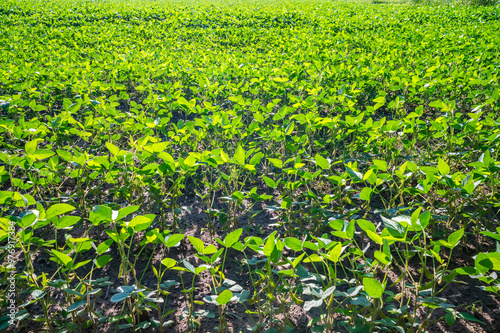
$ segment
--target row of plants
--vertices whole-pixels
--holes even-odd
[[[389,6],[308,1],[183,2],[147,1],[8,1],[1,2],[0,69],[0,280],[1,328],[16,331],[37,328],[53,331],[139,331],[153,328],[159,331],[236,331],[248,329],[258,332],[325,331],[393,331],[424,332],[440,323],[477,322],[476,330],[495,326],[500,318],[490,311],[490,321],[472,316],[476,301],[459,302],[446,296],[452,285],[467,284],[480,288],[497,305],[499,288],[499,157],[498,8]],[[8,305],[15,293],[16,321],[10,321]]]
[[[451,325],[457,318],[478,321],[476,318],[440,297],[440,293],[460,275],[467,275],[486,283],[484,290],[499,295],[500,280],[494,272],[500,270],[499,252],[480,252],[472,267],[449,268],[453,252],[464,236],[463,228],[442,239],[433,238],[430,232],[435,224],[429,211],[416,210],[410,216],[402,215],[382,219],[383,223],[378,225],[364,219],[331,219],[322,236],[285,237],[275,231],[263,239],[257,236],[241,237],[243,229],[237,229],[207,245],[199,238],[152,227],[155,215],[149,214],[126,218],[138,210],[139,206],[127,206],[116,211],[106,206],[93,206],[88,228],[103,227],[107,239],[95,240],[87,234],[75,239],[67,231],[63,244],[58,243],[57,230],[71,230],[81,218],[67,214],[76,208],[68,204],[54,204],[45,211],[40,203],[37,210],[30,210],[18,216],[9,216],[21,229],[15,237],[26,263],[23,280],[18,286],[27,299],[19,308],[18,319],[24,325],[29,313],[26,309],[38,303],[44,312],[34,320],[45,322],[51,332],[58,325],[70,331],[83,327],[92,327],[96,332],[98,323],[126,321],[116,328],[139,330],[153,327],[162,331],[174,322],[167,316],[175,311],[168,303],[171,288],[178,287],[185,296],[187,306],[182,311],[190,329],[197,330],[202,318],[218,318],[218,332],[229,330],[227,319],[232,313],[229,306],[234,302],[245,309],[253,332],[275,332],[286,331],[296,328],[288,316],[292,305],[300,306],[313,317],[306,325],[314,332],[331,331],[340,325],[359,332],[387,329],[405,332],[423,332],[432,324],[431,315],[437,309],[445,309],[445,314],[433,321],[444,319]],[[120,260],[118,276],[121,284],[109,301],[122,304],[119,315],[108,316],[95,309],[96,300],[111,283],[109,277],[97,278],[111,260]],[[241,269],[247,271],[251,284],[240,286],[224,268],[228,254],[242,253]],[[57,264],[50,274],[37,275],[33,264],[34,254],[44,247],[50,248],[49,259]],[[189,242],[194,250],[193,254],[177,259],[167,255],[171,248],[179,247],[181,242]],[[16,193],[3,193],[2,200],[5,205],[25,206],[24,200],[31,200]],[[210,282],[210,292],[200,300],[197,280],[204,273]],[[63,309],[56,316],[49,309],[57,293],[65,296],[59,304]],[[141,282],[146,269],[153,271],[157,281],[147,286]],[[149,263],[142,272],[135,269],[138,258],[143,252]],[[56,231],[53,238],[33,236],[38,233],[46,233],[48,226]],[[496,233],[484,231],[480,233],[499,241],[498,228]],[[113,245],[120,255],[114,258],[108,253]],[[177,271],[176,278],[167,280],[165,276],[172,271]],[[161,257],[152,260],[158,252]]]

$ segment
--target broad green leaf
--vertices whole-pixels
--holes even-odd
[[[101,221],[102,222],[111,222],[112,220],[112,210],[109,206],[97,205],[99,206],[94,206],[90,214],[89,219],[93,225],[99,225]]]
[[[245,151],[240,144],[238,147],[236,148],[235,153],[233,158],[236,163],[243,166],[244,164],[245,166]]]
[[[376,228],[374,224],[371,222],[363,219],[359,219],[356,221],[359,226],[362,230],[366,232],[368,230],[373,231],[371,232],[376,232]]]
[[[39,214],[38,210],[30,210],[20,215],[21,219],[17,224],[20,227],[24,229],[29,227],[35,224],[39,219]]]
[[[459,312],[456,317],[462,319],[464,319],[470,321],[474,321],[480,323],[484,325],[486,325],[486,323],[480,320],[479,320],[472,315],[468,313],[464,312]]]
[[[378,260],[380,262],[385,265],[389,265],[391,260],[390,260],[391,258],[389,257],[384,253],[380,251],[375,251],[374,256],[374,258]]]
[[[129,206],[119,209],[117,216],[112,220],[120,220],[127,216],[128,215],[138,210],[139,208],[139,206]]]
[[[36,151],[38,144],[38,140],[34,140],[27,142],[25,145],[25,152],[28,154],[32,154]]]
[[[294,237],[286,237],[284,241],[285,245],[292,250],[297,252],[302,251],[302,242],[298,239]]]
[[[405,229],[399,222],[392,219],[384,218],[386,217],[381,216],[381,217],[383,221],[384,225],[392,236],[396,238],[404,238],[405,236]]]
[[[188,238],[191,243],[194,247],[197,252],[199,253],[203,253],[205,247],[203,241],[200,239],[196,237],[192,236],[188,236]]]
[[[264,156],[265,155],[261,152],[258,152],[250,159],[249,164],[251,165],[255,165],[259,164],[262,159]]]
[[[416,230],[420,230],[419,218],[422,208],[423,207],[420,207],[412,213],[411,218],[411,224],[414,228]]]
[[[382,297],[385,288],[383,284],[373,278],[363,278],[363,284],[365,291],[369,296],[374,298],[378,298]]]
[[[69,306],[67,309],[67,312],[72,312],[85,305],[87,301],[86,299],[82,299],[82,300],[77,301]]]
[[[373,192],[372,188],[368,187],[364,187],[361,191],[359,195],[359,198],[363,200],[368,201],[371,199],[372,192]]]
[[[48,158],[54,155],[54,152],[51,151],[46,149],[38,149],[34,152],[35,153],[28,155],[34,159],[41,160]]]
[[[99,255],[101,255],[106,252],[107,252],[109,248],[112,244],[113,243],[113,239],[107,239],[107,240],[97,246],[97,250],[96,250]]]
[[[268,158],[268,161],[272,163],[274,166],[278,168],[282,168],[283,164],[283,162],[281,160],[273,158]]]
[[[101,268],[103,267],[112,260],[112,257],[109,255],[104,255],[102,256],[101,256],[96,259],[94,259],[94,262],[97,268]]]
[[[383,240],[382,237],[375,232],[370,230],[366,230],[365,232],[366,232],[368,237],[378,244],[381,245],[383,244]]]
[[[184,235],[182,234],[172,234],[171,236],[170,234],[166,240],[166,244],[165,244],[168,248],[176,246],[184,237]]]
[[[441,175],[446,175],[450,172],[450,168],[446,162],[444,160],[440,159],[439,160],[438,165],[438,169]]]
[[[309,311],[313,308],[322,306],[323,300],[319,299],[317,300],[312,300],[304,302],[304,309],[305,311]]]
[[[50,251],[55,257],[61,263],[65,266],[68,267],[68,264],[72,262],[72,258],[66,254],[61,252],[54,249]]]
[[[448,243],[452,244],[452,248],[456,247],[456,246],[462,237],[464,233],[464,229],[460,229],[460,230],[454,232],[450,235],[449,236],[447,240],[448,240]]]
[[[338,242],[329,252],[328,255],[328,259],[329,259],[335,263],[336,263],[339,261],[342,251],[342,243]]]
[[[373,162],[373,163],[379,170],[383,171],[387,171],[388,167],[388,166],[387,162],[382,160],[378,160],[374,159]]]
[[[174,267],[177,263],[174,259],[169,258],[165,258],[160,262],[165,266],[166,266],[167,269]]]
[[[238,241],[242,233],[242,229],[240,228],[228,234],[224,239],[224,243],[226,247],[230,247]]]
[[[327,159],[318,154],[316,154],[315,158],[316,164],[320,167],[325,170],[330,169],[330,164]]]
[[[425,212],[421,214],[418,220],[421,227],[424,229],[429,225],[431,217],[431,215],[430,211],[425,211]]]
[[[52,217],[67,213],[68,212],[72,211],[76,208],[68,204],[56,204],[51,206],[51,207],[46,210],[46,214],[45,218],[49,221]]]
[[[47,293],[41,290],[37,289],[38,290],[34,290],[31,294],[31,296],[35,299],[39,299],[45,296],[46,294]]]
[[[272,180],[272,179],[265,176],[263,178],[267,186],[271,187],[272,188],[276,188],[277,186],[274,180]]]
[[[226,289],[220,293],[216,299],[216,302],[220,305],[224,305],[228,303],[231,299],[233,297],[233,293],[230,290]]]
[[[266,257],[270,257],[272,252],[275,248],[276,247],[275,238],[276,231],[275,231],[267,239],[263,249],[264,254]]]
[[[500,253],[496,252],[492,252],[490,253],[481,253],[477,256],[475,260],[476,268],[480,273],[484,273],[489,270],[500,271]]]
[[[63,229],[68,228],[72,226],[82,219],[80,218],[82,217],[74,216],[64,216],[60,218],[59,218],[56,226],[56,224],[55,223],[55,227],[59,229]]]
[[[136,216],[130,221],[131,222],[125,223],[127,227],[133,228],[135,232],[141,231],[146,229],[150,226],[153,221],[150,217],[144,216]]]
[[[109,142],[106,142],[105,144],[108,149],[114,156],[118,156],[119,154],[120,148],[115,145]]]
[[[194,167],[194,164],[195,166],[197,160],[195,156],[190,154],[187,158],[184,159],[184,164],[188,166],[189,167]]]

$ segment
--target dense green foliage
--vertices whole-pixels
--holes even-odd
[[[166,2],[160,1],[18,1],[0,1],[0,223],[2,307],[7,310],[11,254],[16,254],[15,276],[18,313],[11,330],[42,325],[50,331],[90,327],[94,331],[121,329],[196,330],[206,318],[217,317],[219,332],[231,330],[242,315],[254,332],[289,332],[296,324],[289,309],[299,307],[311,317],[306,329],[317,332],[336,330],[422,332],[439,319],[452,326],[456,318],[477,321],[465,308],[439,295],[447,286],[470,276],[482,291],[499,298],[500,242],[499,228],[500,188],[499,7],[478,8],[357,5],[322,1],[271,2],[267,1]],[[466,243],[474,247],[467,266],[454,264],[452,253],[462,252]],[[97,298],[117,309],[110,315],[97,310]],[[235,257],[243,259],[240,273],[225,268]],[[176,308],[170,297],[183,294],[186,308]],[[197,288],[199,280],[212,284],[208,295]],[[192,211],[203,213],[201,225],[189,217]],[[157,282],[143,283],[144,274],[155,275]],[[236,282],[236,275],[245,276],[249,283],[242,286]],[[0,318],[0,328],[9,326],[7,315]],[[44,258],[55,262],[51,265],[34,265]],[[180,257],[168,254],[182,246]],[[110,285],[117,291],[106,300]]]

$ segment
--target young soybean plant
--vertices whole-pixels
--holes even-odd
[[[175,309],[166,311],[166,304],[167,306],[166,298],[170,295],[169,288],[179,285],[178,281],[172,280],[162,281],[165,273],[170,269],[177,265],[177,261],[167,257],[162,260],[158,269],[153,265],[151,266],[154,274],[157,279],[156,291],[150,293],[165,296],[165,301],[163,298],[159,297],[151,306],[157,310],[159,322],[155,323],[153,318],[151,321],[154,325],[153,327],[159,327],[161,332],[165,329],[163,328],[173,324],[173,320],[165,321],[165,318],[171,313],[175,311]],[[160,243],[164,245],[167,249],[178,246],[185,236],[182,234],[174,234],[164,235],[169,233],[167,231],[160,233],[156,228],[147,233],[144,242],[145,244]],[[150,261],[155,252],[153,250],[152,252]],[[165,249],[162,249],[162,256],[163,254]],[[166,268],[162,269],[164,265]],[[163,302],[163,308],[161,305]]]
[[[117,302],[125,301],[123,305],[127,304],[129,312],[125,317],[129,325],[135,329],[139,327],[143,321],[143,312],[145,311],[140,304],[141,299],[140,292],[147,290],[138,287],[139,283],[135,266],[135,261],[131,263],[131,257],[134,237],[141,231],[148,229],[156,216],[152,214],[136,216],[129,221],[123,221],[126,216],[138,210],[139,206],[133,206],[125,207],[115,212],[110,208],[106,206],[95,206],[92,211],[89,217],[90,221],[95,225],[105,224],[113,229],[106,229],[105,232],[117,245],[121,260],[118,276],[123,280],[124,285],[119,288],[119,293],[113,296],[112,301]],[[134,281],[134,285],[130,287],[129,275],[131,272]],[[146,245],[144,244],[140,252],[144,249]],[[125,242],[130,238],[129,243]]]

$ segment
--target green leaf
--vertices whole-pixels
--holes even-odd
[[[416,229],[414,230],[420,230],[420,226],[418,222],[419,222],[419,218],[422,208],[423,207],[420,207],[412,213],[410,223],[411,221],[411,225]]]
[[[224,239],[224,243],[226,247],[230,247],[238,241],[242,233],[242,229],[238,229],[228,234]]]
[[[315,158],[316,164],[320,167],[325,170],[330,169],[330,165],[329,161],[320,155],[318,154],[316,154]]]
[[[454,248],[458,243],[462,237],[464,233],[464,229],[460,229],[460,230],[454,232],[450,235],[449,236],[447,240],[448,240],[448,243],[452,244],[452,248]]]
[[[192,273],[196,273],[196,268],[190,263],[186,260],[182,261],[183,265],[187,268],[186,269]]]
[[[197,160],[195,156],[190,154],[187,158],[184,159],[184,164],[187,166],[193,168],[196,163]]]
[[[477,256],[475,260],[476,268],[479,272],[484,273],[488,270],[492,269],[490,270],[500,271],[500,253],[496,252],[493,252],[489,253],[481,253]]]
[[[116,294],[111,297],[110,301],[115,303],[120,302],[124,300],[129,297],[129,296],[131,292],[126,292],[128,293],[120,293]]]
[[[363,285],[366,292],[369,296],[374,298],[378,298],[382,297],[384,290],[385,289],[383,284],[372,278],[363,278]]]
[[[480,234],[481,234],[494,239],[498,241],[500,241],[500,227],[497,228],[497,233],[494,233],[490,231],[481,231]]]
[[[470,321],[474,321],[480,323],[484,325],[486,325],[487,324],[480,320],[479,320],[472,315],[468,313],[464,312],[459,312],[456,317],[462,319],[464,319]]]
[[[292,202],[291,198],[287,197],[283,198],[281,205],[281,208],[286,209],[287,209],[291,206]]]
[[[68,264],[72,262],[72,258],[66,254],[53,249],[51,252],[59,262],[63,264],[64,266],[68,267]]]
[[[430,211],[425,211],[427,212],[422,213],[419,218],[418,220],[421,227],[424,229],[429,225],[430,221],[431,215]]]
[[[366,232],[368,230],[373,231],[371,232],[376,232],[376,228],[374,224],[371,222],[363,219],[359,219],[356,221],[359,226],[362,230]]]
[[[173,235],[169,235],[166,241],[166,244],[165,244],[168,248],[176,246],[184,237],[184,235],[182,234],[171,234]]]
[[[270,257],[272,252],[275,248],[276,247],[275,238],[276,231],[269,235],[269,236],[264,246],[263,250],[264,254],[266,257]]]
[[[283,164],[283,162],[281,160],[273,158],[268,158],[268,161],[272,163],[274,166],[278,168],[282,168]]]
[[[359,198],[363,200],[368,201],[371,199],[372,192],[373,192],[372,188],[368,187],[364,187],[361,191],[359,195]]]
[[[169,258],[165,258],[160,262],[165,266],[166,266],[167,269],[171,268],[175,266],[176,266],[177,262],[173,259]]]
[[[388,166],[387,162],[382,160],[378,160],[374,159],[373,162],[373,163],[379,170],[383,171],[387,171],[388,167]]]
[[[383,221],[384,225],[392,236],[396,238],[404,238],[405,236],[405,228],[397,221],[390,219],[389,219],[382,216],[381,217]]]
[[[28,154],[32,154],[36,151],[38,144],[38,140],[35,139],[35,140],[30,141],[25,144],[25,152]]]
[[[139,208],[139,206],[126,206],[128,207],[121,208],[118,212],[117,216],[113,220],[117,221],[122,219],[128,215],[138,210]]]
[[[303,247],[302,246],[302,242],[298,239],[294,237],[286,237],[284,241],[285,245],[292,250],[297,252],[302,251]]]
[[[17,224],[20,227],[25,229],[33,225],[38,221],[39,217],[39,212],[36,210],[30,210],[20,215],[21,219]]]
[[[224,305],[228,303],[231,299],[233,297],[233,293],[229,290],[227,289],[225,290],[219,294],[220,295],[216,298],[216,302],[220,305]]]
[[[354,305],[358,305],[363,307],[367,307],[371,306],[371,303],[366,297],[362,296],[357,296],[359,297],[355,297],[350,300],[350,303]]]
[[[74,216],[64,216],[58,219],[57,225],[55,222],[54,225],[57,229],[63,229],[68,228],[72,226],[82,219],[80,218],[82,217]]]
[[[446,175],[450,172],[450,168],[446,162],[444,160],[440,159],[439,160],[438,165],[438,169],[441,175]]]
[[[277,186],[274,180],[265,176],[263,178],[267,186],[271,187],[272,188],[276,188]]]
[[[73,158],[72,154],[66,151],[62,150],[56,150],[58,156],[67,161],[70,162],[74,159]]]
[[[90,214],[89,219],[93,225],[98,225],[103,221],[105,222],[112,221],[112,209],[109,207],[101,205],[97,205],[99,206],[94,206]]]
[[[60,215],[74,210],[76,208],[68,204],[62,204],[56,204],[47,209],[45,219],[50,220],[52,217]]]
[[[319,300],[314,300],[306,301],[304,304],[304,310],[306,311],[310,311],[312,308],[319,307],[322,305],[323,301],[322,299],[317,299]]]
[[[330,251],[328,254],[328,259],[336,263],[339,261],[341,253],[342,253],[342,243],[338,242]]]
[[[490,259],[489,261],[489,254],[487,253],[480,253],[476,256],[475,261],[475,269],[476,269],[478,273],[483,274],[493,267],[493,266]]]
[[[36,289],[38,290],[34,290],[31,294],[31,296],[35,299],[39,299],[45,296],[47,294],[44,291],[40,290]]]
[[[99,245],[97,248],[97,252],[100,256],[101,255],[106,252],[107,252],[109,248],[113,242],[113,239],[107,239],[107,240],[100,244]]]
[[[85,305],[87,301],[86,299],[82,299],[72,304],[67,308],[67,312],[72,312]]]
[[[46,149],[38,149],[34,152],[35,153],[28,155],[34,159],[41,160],[48,158],[54,155],[54,152],[51,151]]]
[[[143,216],[141,215],[133,218],[130,222],[126,223],[127,227],[130,227],[134,229],[134,231],[138,232],[146,229],[150,226],[153,221],[153,219],[147,216]]]
[[[168,142],[158,142],[153,144],[148,148],[150,148],[152,153],[158,153],[162,152],[167,148],[170,143]]]
[[[261,152],[258,152],[250,159],[249,164],[251,165],[255,165],[259,164],[262,159],[264,156],[265,155]]]
[[[468,267],[463,267],[457,268],[454,270],[457,274],[462,275],[476,275],[478,274],[477,270],[473,267],[467,266]]]
[[[446,324],[447,322],[448,326],[452,326],[455,322],[456,321],[456,317],[454,315],[450,313],[446,313],[445,316]]]
[[[376,259],[383,264],[386,265],[390,264],[390,257],[389,257],[384,253],[379,251],[375,251],[374,256],[375,260]]]
[[[434,101],[430,103],[429,104],[430,107],[441,108],[443,107],[443,102],[441,100],[437,100],[435,101]]]
[[[104,255],[102,256],[101,256],[96,259],[94,259],[94,262],[97,268],[101,268],[103,267],[112,260],[112,257],[109,255]]]
[[[188,236],[188,238],[191,243],[194,247],[197,252],[202,254],[204,250],[204,244],[202,240],[193,236]]]
[[[369,230],[364,231],[366,232],[368,237],[378,244],[381,245],[383,244],[383,240],[380,235],[379,236],[376,232]]]
[[[118,156],[119,154],[120,148],[115,145],[109,142],[106,142],[105,144],[108,149],[114,156]]]
[[[237,148],[235,151],[234,157],[233,158],[236,163],[243,166],[244,164],[245,166],[245,151],[240,144]]]

